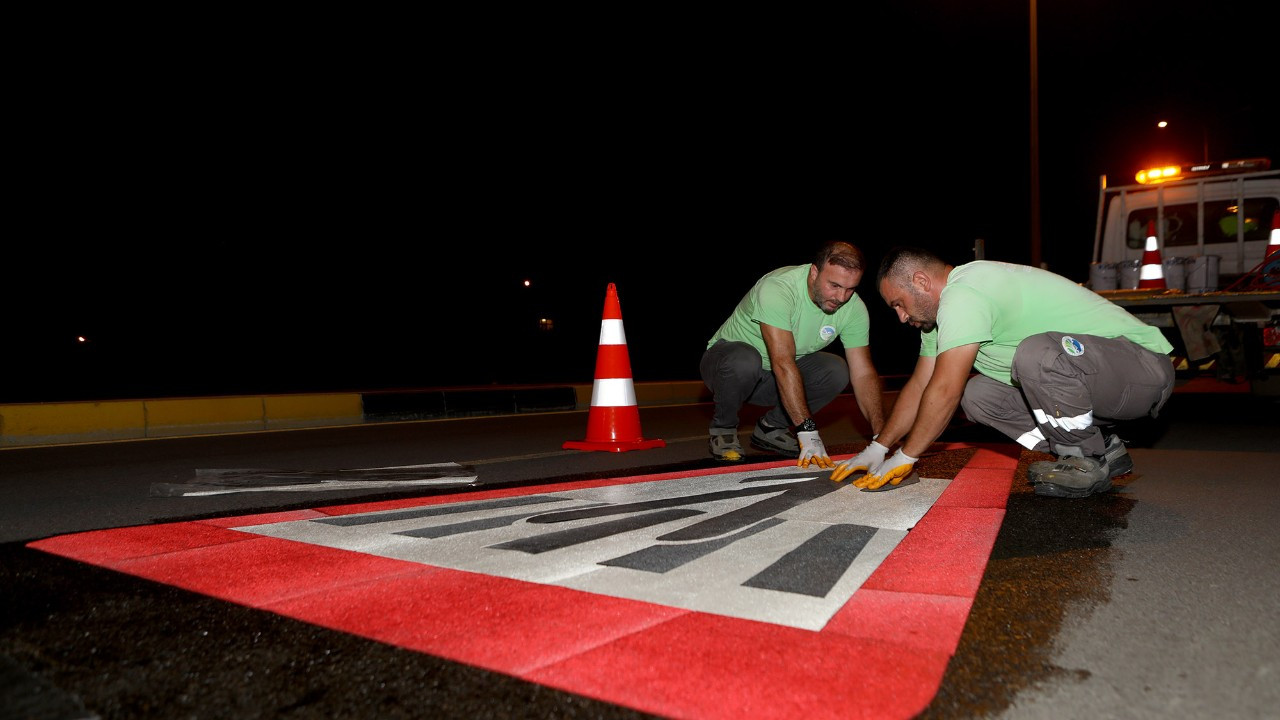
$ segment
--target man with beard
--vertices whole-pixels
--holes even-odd
[[[769,408],[756,424],[750,442],[755,447],[798,459],[798,466],[833,467],[812,417],[851,384],[860,410],[877,434],[883,424],[882,385],[869,351],[869,316],[865,305],[855,292],[865,270],[862,252],[850,243],[831,241],[823,245],[811,264],[780,267],[759,279],[709,341],[700,363],[700,375],[712,393],[715,407],[710,429],[709,445],[712,456],[724,462],[741,462],[745,457],[738,438],[739,412],[746,403]],[[844,357],[822,350],[838,337],[844,347]]]
[[[915,369],[899,395],[885,429],[861,454],[837,466],[831,477],[839,482],[859,470],[869,471],[853,485],[869,489],[900,483],[911,471],[919,456],[939,437],[959,404],[969,419],[997,429],[1030,450],[1057,454],[1057,460],[1033,463],[1028,472],[1036,494],[1054,497],[1082,497],[1111,489],[1111,478],[1131,471],[1133,465],[1120,438],[1102,431],[1116,421],[1155,416],[1171,395],[1175,372],[1168,354],[1173,348],[1158,328],[1147,325],[1121,307],[1059,275],[1033,267],[981,260],[954,267],[919,248],[894,248],[883,259],[877,275],[880,294],[901,321],[921,330],[921,350]],[[901,447],[886,461],[888,449],[901,440]]]

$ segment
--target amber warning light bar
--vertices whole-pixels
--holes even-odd
[[[1135,177],[1139,184],[1156,184],[1176,180],[1207,176],[1253,172],[1261,172],[1270,169],[1270,161],[1267,157],[1246,159],[1153,168],[1141,169]]]

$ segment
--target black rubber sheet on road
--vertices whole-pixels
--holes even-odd
[[[306,492],[363,489],[418,490],[423,486],[465,487],[474,484],[478,476],[473,468],[455,463],[439,463],[401,467],[325,470],[234,469],[196,469],[195,479],[186,483],[151,483],[150,497],[202,496],[246,492]]]

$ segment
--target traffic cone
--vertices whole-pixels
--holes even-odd
[[[580,441],[568,441],[563,444],[563,449],[621,452],[625,451],[664,447],[666,443],[660,439],[644,439],[642,435],[637,404],[622,318],[615,285],[610,282],[607,291],[602,321],[586,440]]]
[[[1149,221],[1148,228],[1148,235],[1139,273],[1139,289],[1167,289],[1163,274],[1162,261],[1158,246],[1154,221]]]
[[[1270,233],[1270,237],[1267,254],[1268,259],[1280,249],[1280,209],[1273,212],[1273,216]]]

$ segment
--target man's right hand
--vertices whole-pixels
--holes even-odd
[[[832,480],[839,482],[860,471],[865,472],[877,467],[883,462],[888,452],[888,448],[873,440],[864,450],[854,457],[836,465],[830,476]]]
[[[796,433],[800,448],[800,453],[797,466],[807,468],[810,464],[814,464],[821,468],[829,468],[833,465],[817,430],[812,431],[803,431]]]

